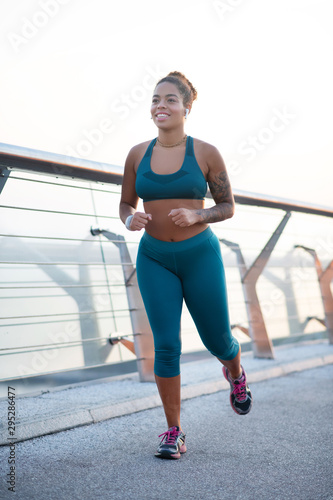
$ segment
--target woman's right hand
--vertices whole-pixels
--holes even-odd
[[[144,212],[138,212],[138,211],[133,214],[133,217],[130,223],[129,227],[131,231],[139,231],[143,229],[148,223],[148,222],[152,220],[152,215]]]

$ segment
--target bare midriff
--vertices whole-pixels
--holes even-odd
[[[198,210],[204,208],[204,200],[174,199],[169,199],[165,200],[156,200],[143,203],[146,214],[151,214],[152,218],[145,227],[146,232],[151,236],[157,239],[165,241],[174,242],[181,241],[192,237],[204,231],[209,225],[205,223],[197,223],[187,227],[182,227],[175,224],[172,220],[171,216],[168,215],[172,209],[185,208],[191,210]]]

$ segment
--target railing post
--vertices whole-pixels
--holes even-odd
[[[272,252],[279,238],[292,213],[287,212],[262,250],[251,266],[247,268],[242,252],[238,244],[221,238],[220,241],[231,248],[236,254],[242,285],[249,322],[249,333],[252,340],[254,356],[260,358],[274,358],[273,347],[267,332],[261,308],[256,289],[256,284],[258,279],[267,263]]]
[[[299,248],[303,249],[309,253],[313,257],[315,264],[316,269],[322,298],[325,317],[325,324],[328,332],[329,338],[329,343],[333,345],[333,296],[330,285],[333,278],[333,260],[328,264],[327,268],[323,271],[321,263],[315,250],[301,245],[295,245],[295,248]]]
[[[267,270],[263,273],[265,277],[273,284],[280,289],[284,296],[286,306],[287,314],[287,319],[289,326],[289,332],[292,336],[295,332],[299,332],[302,327],[297,307],[297,300],[294,291],[293,287],[291,285],[291,277],[290,270],[286,267],[286,276],[285,280],[280,279],[272,273]]]
[[[119,250],[122,266],[131,320],[134,337],[134,345],[137,358],[139,376],[141,382],[149,382],[154,381],[154,348],[153,337],[149,322],[147,317],[137,281],[136,270],[131,260],[130,254],[124,237],[106,230],[92,229],[91,231],[93,235],[102,234],[116,245]]]
[[[7,168],[1,168],[0,171],[0,195],[4,187],[9,176],[10,172]]]

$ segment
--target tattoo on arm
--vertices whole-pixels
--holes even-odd
[[[216,205],[209,209],[204,209],[198,210],[195,212],[203,218],[203,222],[210,223],[222,221],[231,217],[234,212],[234,202],[231,190],[231,188],[227,173],[223,171],[216,175],[214,180],[209,180],[209,186],[211,193]]]
[[[216,175],[215,180],[209,180],[209,186],[210,190],[216,204],[221,203],[227,200],[230,201],[231,196],[231,188],[227,173],[223,171]]]

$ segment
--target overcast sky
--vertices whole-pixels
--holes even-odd
[[[161,2],[157,0],[42,0],[6,1],[0,2],[1,55],[0,104],[0,142],[115,164],[123,165],[128,151],[134,144],[155,137],[157,132],[150,119],[150,103],[153,88],[158,78],[173,70],[183,71],[198,90],[198,98],[187,121],[187,133],[216,145],[225,159],[233,188],[332,206],[333,156],[332,148],[333,114],[332,26],[333,4],[332,0],[171,0]]]

